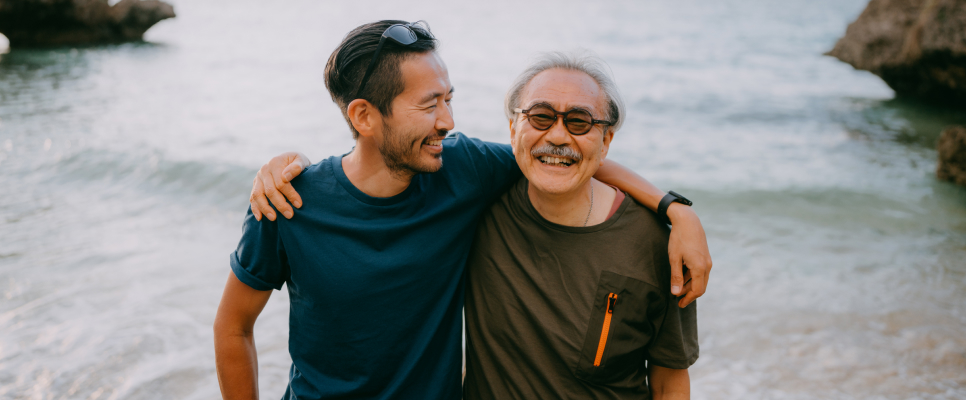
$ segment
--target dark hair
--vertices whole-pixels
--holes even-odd
[[[349,32],[330,56],[325,67],[325,84],[333,100],[340,108],[353,134],[353,138],[357,139],[359,134],[353,126],[348,116],[347,107],[349,103],[356,99],[356,92],[384,31],[394,24],[405,24],[409,22],[397,20],[384,20],[362,25]],[[405,90],[399,66],[402,61],[414,55],[436,50],[437,42],[424,22],[410,26],[417,36],[417,41],[407,46],[400,45],[392,40],[386,40],[375,63],[378,63],[363,91],[358,97],[369,101],[385,116],[391,115],[391,101]]]

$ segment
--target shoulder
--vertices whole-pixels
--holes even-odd
[[[522,212],[526,211],[529,206],[528,190],[529,182],[525,176],[520,176],[506,191],[501,194],[493,204],[493,208],[513,209]]]
[[[479,144],[480,140],[475,138],[468,137],[463,132],[451,132],[443,140],[442,144],[445,149],[465,149],[470,146],[474,146]]]
[[[308,167],[291,181],[292,188],[298,193],[303,202],[302,208],[294,209],[296,214],[306,214],[330,211],[336,209],[338,205],[348,194],[340,183],[336,167],[341,171],[341,156],[332,156]],[[295,219],[283,221],[286,223],[291,222]]]
[[[305,169],[297,176],[292,180],[292,184],[298,191],[300,187],[310,186],[314,183],[330,179],[335,179],[333,164],[337,162],[341,162],[341,156],[332,156],[321,161],[311,165]]]
[[[625,193],[624,206],[622,204],[623,212],[620,216],[620,224],[617,225],[619,229],[626,230],[630,233],[641,237],[645,237],[665,246],[669,240],[670,228],[658,218],[657,214],[641,204]]]
[[[668,251],[670,228],[659,220],[655,213],[626,195],[624,202],[621,207],[619,219],[611,228],[616,236],[610,235],[611,239],[620,244],[619,249],[626,254],[621,258],[632,262],[624,266],[629,268],[648,282],[660,288],[669,290],[670,266]]]
[[[467,136],[461,132],[455,132],[448,135],[443,141],[444,157],[448,154],[456,153],[474,158],[491,158],[496,160],[500,160],[513,157],[511,145],[507,144],[489,142]]]
[[[333,168],[335,163],[341,163],[342,156],[331,156],[307,167],[299,177],[313,177],[330,176],[334,174]]]

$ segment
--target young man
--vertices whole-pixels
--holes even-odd
[[[289,349],[293,360],[286,398],[460,398],[462,275],[478,217],[520,175],[508,146],[482,142],[459,134],[443,139],[453,125],[449,101],[453,92],[444,63],[435,52],[435,40],[425,28],[400,21],[380,21],[353,29],[333,53],[326,66],[326,84],[335,102],[339,105],[357,141],[353,152],[343,157],[332,157],[306,169],[285,189],[299,210],[293,210],[281,200],[278,210],[295,218],[272,221],[275,211],[268,208],[269,221],[258,222],[262,212],[254,205],[246,218],[243,236],[231,260],[232,269],[215,322],[216,362],[224,398],[248,398],[257,393],[257,361],[251,327],[273,290],[287,285],[291,300]],[[710,260],[700,223],[688,207],[678,206],[668,213],[682,231],[678,250],[696,275],[689,297],[702,294]],[[623,188],[629,181],[645,189],[625,188],[655,206],[663,194],[618,166],[609,165],[611,182]],[[297,160],[289,171],[293,175],[302,170]],[[263,201],[255,189],[252,202]],[[304,203],[295,193],[305,194]]]
[[[606,156],[615,132],[621,127],[625,112],[614,82],[596,58],[550,52],[525,71],[509,91],[506,106],[515,158],[525,176],[489,208],[481,221],[467,267],[466,321],[467,337],[467,370],[463,399],[633,399],[684,400],[689,398],[688,368],[698,358],[698,349],[695,302],[681,309],[670,289],[670,268],[666,250],[670,231],[657,215],[606,184],[592,178]]]

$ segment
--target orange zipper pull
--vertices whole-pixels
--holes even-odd
[[[613,312],[616,305],[617,294],[613,293],[609,293],[607,301],[607,305],[599,343],[594,364],[595,367],[599,367],[601,363],[609,332]]]

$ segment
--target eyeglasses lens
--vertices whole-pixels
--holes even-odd
[[[565,122],[569,131],[573,134],[580,135],[587,133],[591,128],[593,124],[592,121],[593,119],[590,114],[584,111],[577,110],[573,110],[565,117]]]
[[[564,121],[569,132],[576,135],[586,134],[592,126],[592,117],[587,111],[576,109],[565,113]],[[542,105],[538,105],[530,108],[528,119],[532,126],[539,130],[544,130],[548,129],[555,123],[558,113],[549,106]]]
[[[407,26],[403,25],[394,25],[385,31],[384,35],[403,45],[409,45],[416,42],[417,38],[416,34]]]
[[[551,127],[554,123],[556,119],[556,112],[550,107],[538,105],[530,109],[529,118],[530,123],[538,130],[545,130]]]

